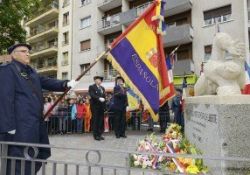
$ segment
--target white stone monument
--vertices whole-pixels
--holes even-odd
[[[204,73],[200,77],[195,86],[195,96],[206,95],[228,95],[241,94],[241,90],[245,83],[245,73],[244,69],[245,57],[245,48],[244,44],[233,40],[228,34],[224,33],[217,33],[215,37],[213,42],[211,59],[204,65]]]
[[[243,44],[235,41],[228,35],[224,33],[218,33],[215,37],[212,49],[212,58],[205,65],[203,73],[195,86],[195,97],[191,97],[185,98],[185,110],[184,114],[185,120],[185,136],[202,151],[204,156],[211,157],[231,157],[250,158],[250,96],[245,95],[241,95],[241,90],[245,83],[245,75],[244,66],[245,56],[243,46]],[[249,175],[250,171],[250,162],[238,161],[219,161],[205,159],[204,161],[211,171],[211,174],[216,175]]]

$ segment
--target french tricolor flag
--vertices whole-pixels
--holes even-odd
[[[248,62],[245,62],[245,66],[246,80],[245,88],[243,90],[243,94],[250,94],[250,68],[247,63]]]
[[[173,83],[173,69],[172,71],[174,64],[175,60],[175,56],[176,57],[174,53],[172,54],[171,54],[167,56],[166,57],[166,63],[168,71],[168,75],[169,77],[170,83]]]

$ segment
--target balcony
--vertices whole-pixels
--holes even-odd
[[[97,0],[99,1],[97,5],[98,8],[103,11],[107,11],[120,6],[122,5],[122,0]]]
[[[106,17],[107,18],[100,20],[102,21],[98,21],[98,32],[101,34],[105,35],[120,31],[122,30],[122,27],[120,21],[120,15],[118,14],[115,15]]]
[[[59,14],[58,5],[59,4],[55,2],[53,3],[47,7],[40,11],[34,14],[31,18],[31,20],[29,20],[26,24],[26,26],[31,27],[39,24],[44,23],[48,21],[50,21],[54,19],[57,19]]]
[[[166,12],[166,16],[170,16],[181,13],[187,11],[188,11],[192,9],[192,0],[168,0],[166,6],[167,7]]]
[[[104,70],[104,81],[114,81],[116,77],[118,74],[118,72],[114,69],[107,69],[109,70]]]
[[[185,25],[175,26],[171,26],[167,27],[166,34],[164,37],[163,41],[164,43],[164,47],[168,47],[177,45],[181,44],[185,44],[189,43],[193,41],[193,30],[190,24],[183,24]]]
[[[57,72],[57,60],[55,59],[51,60],[45,60],[44,62],[40,63],[33,63],[33,64],[32,68],[33,66],[37,71],[39,73],[44,73]]]
[[[33,32],[29,37],[28,35],[27,42],[32,43],[37,42],[43,40],[47,38],[52,38],[50,37],[57,36],[58,34],[58,27],[56,26],[52,27],[42,27],[38,30],[35,32]]]
[[[191,0],[168,0],[167,3],[166,15],[164,16],[170,16],[187,11],[192,9],[192,4]],[[141,5],[126,12],[120,14],[120,18],[121,24],[126,25],[127,25],[132,22],[140,15],[144,12],[151,3],[152,2],[150,2]]]
[[[52,44],[54,45],[45,45],[32,49],[32,54],[30,55],[32,59],[39,57],[47,56],[48,55],[57,54],[58,50],[58,48],[57,43]]]
[[[193,71],[193,63],[191,59],[186,59],[184,60],[179,60],[174,63],[174,67],[173,72],[174,75],[182,75],[191,74]]]
[[[152,2],[148,2],[150,3],[146,3],[141,5],[126,12],[122,13],[120,13],[120,18],[121,24],[127,25],[128,24],[134,21],[137,17],[143,13]]]

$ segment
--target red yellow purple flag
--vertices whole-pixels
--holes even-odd
[[[173,84],[169,78],[165,58],[162,35],[164,32],[164,18],[163,14],[165,1],[161,0],[155,0],[142,15],[129,26],[111,45],[111,49],[108,55],[108,59],[114,67],[123,77],[131,88],[141,99],[146,109],[148,109],[154,121],[158,121],[158,115],[159,107],[172,97],[175,95]]]

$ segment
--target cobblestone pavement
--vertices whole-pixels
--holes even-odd
[[[122,138],[116,139],[114,133],[104,133],[105,141],[95,141],[91,133],[78,134],[72,135],[69,134],[65,135],[60,135],[50,136],[51,145],[62,147],[77,148],[74,150],[56,149],[52,149],[52,156],[50,160],[62,161],[73,162],[76,164],[83,164],[87,163],[86,158],[86,154],[90,149],[97,150],[101,150],[100,152],[101,158],[100,163],[107,166],[104,167],[116,166],[120,166],[125,167],[128,163],[128,153],[121,153],[118,151],[135,151],[137,144],[139,140],[144,138],[150,132],[131,131],[127,132],[127,139]],[[64,165],[60,164],[60,163],[56,165],[56,174],[53,171],[53,164],[49,163],[46,166],[46,174],[52,175],[63,175],[66,173],[64,172],[65,168]],[[101,174],[101,169],[98,167],[94,167],[94,163],[90,171],[89,167],[83,166],[79,166],[79,174],[82,175],[89,174],[93,175],[97,175]],[[128,173],[125,170],[117,169],[104,168],[103,173],[105,175],[114,175],[112,174],[120,175],[124,175]],[[77,170],[76,165],[70,165],[66,167],[68,175],[75,175]],[[96,162],[98,158],[97,154],[91,152],[89,157],[91,162]],[[142,174],[138,172],[132,172],[133,175]],[[102,150],[111,150],[115,152],[107,152]],[[159,137],[160,136],[157,131],[156,133]],[[81,149],[83,150],[76,150]],[[153,175],[152,173],[149,174]],[[38,174],[41,175],[41,173]]]

